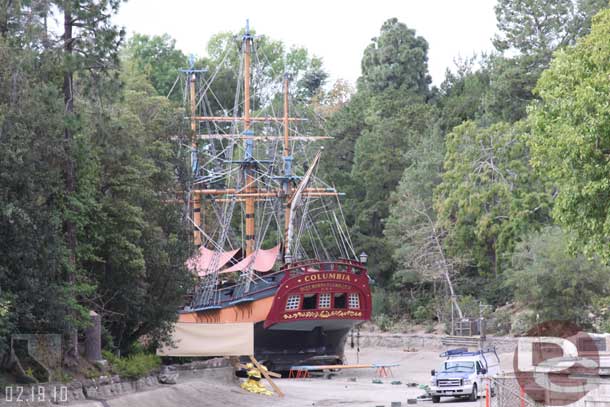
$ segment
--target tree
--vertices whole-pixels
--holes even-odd
[[[293,47],[289,49],[284,43],[266,36],[257,36],[252,51],[252,59],[254,66],[252,87],[253,103],[253,109],[266,109],[274,102],[273,97],[275,92],[269,91],[277,84],[277,80],[286,72],[290,78],[290,93],[297,96],[300,101],[308,101],[323,85],[327,76],[323,69],[321,59],[311,54],[304,47]],[[223,115],[223,109],[233,109],[236,85],[242,80],[239,76],[240,70],[240,50],[243,31],[238,33],[224,32],[213,35],[207,46],[207,56],[196,62],[198,66],[208,68],[207,77],[210,82],[213,78],[213,85],[211,89],[216,97],[210,103],[212,111]]]
[[[397,269],[393,276],[394,281],[399,287],[401,283],[416,283],[422,281],[431,281],[439,277],[438,267],[439,263],[435,260],[427,261],[429,255],[436,259],[442,246],[438,248],[435,236],[441,240],[444,233],[441,228],[437,226],[436,215],[433,209],[433,190],[440,183],[444,148],[444,144],[438,131],[430,137],[423,140],[419,145],[405,153],[409,165],[405,168],[395,192],[392,193],[390,203],[390,214],[385,226],[384,233],[394,250],[393,256],[397,265]],[[419,253],[425,257],[419,258],[415,253]]]
[[[439,111],[439,127],[444,134],[449,132],[456,126],[468,120],[483,122],[491,120],[487,107],[490,90],[490,71],[488,65],[489,58],[483,57],[479,59],[473,57],[465,60],[457,61],[455,74],[451,70],[446,71],[445,79],[440,86],[439,95],[436,100],[436,104]]]
[[[77,188],[78,183],[75,156],[75,137],[80,125],[78,116],[75,111],[76,88],[74,78],[75,72],[85,73],[79,84],[84,88],[89,85],[95,88],[101,76],[118,65],[118,47],[122,40],[123,33],[110,23],[111,14],[118,10],[119,0],[86,1],[64,0],[55,4],[63,15],[62,57],[64,112],[64,179],[66,199],[64,221],[64,234],[69,255],[69,262],[66,274],[67,289],[75,291],[71,294],[75,299],[78,295],[78,272],[77,245],[79,206]],[[74,315],[71,332],[67,337],[68,341],[67,351],[64,363],[72,364],[79,357],[76,325],[82,316]]]
[[[553,53],[557,50],[574,43],[577,39],[590,31],[590,19],[597,11],[608,6],[607,0],[558,0],[554,1],[534,0],[499,0],[496,6],[497,25],[500,32],[494,39],[495,48],[505,55],[495,55],[490,58],[488,64],[492,79],[488,98],[490,111],[495,112],[496,120],[515,122],[526,117],[526,107],[534,98],[532,91],[542,71],[548,67]],[[507,52],[517,55],[506,57]]]
[[[427,62],[428,44],[424,38],[415,35],[415,31],[409,28],[403,23],[399,22],[395,17],[383,23],[379,37],[375,37],[365,50],[361,63],[362,75],[358,80],[359,89],[375,92],[381,92],[387,89],[401,89],[412,94],[428,95],[431,79],[428,73]]]
[[[44,40],[44,21],[36,16],[27,21],[20,4],[14,3],[5,16],[5,21],[9,22],[0,33],[0,142],[0,332],[0,349],[6,350],[9,335],[15,332],[63,332],[74,309],[74,298],[65,287],[65,272],[68,261],[65,241],[63,237],[63,199],[64,195],[63,168],[64,151],[63,146],[64,108],[59,86],[47,78],[61,78],[61,61],[54,52],[41,52],[37,50]]]
[[[458,257],[451,258],[447,255],[444,242],[446,232],[437,220],[433,207],[433,190],[440,181],[444,146],[438,131],[430,137],[422,140],[420,144],[406,153],[410,165],[406,167],[396,191],[391,196],[390,214],[386,223],[384,232],[389,244],[394,250],[393,255],[397,268],[392,277],[392,285],[400,289],[443,280],[447,285],[448,291],[460,318],[462,317],[460,306],[457,302],[452,277],[457,268]]]
[[[609,269],[601,264],[598,258],[588,259],[581,254],[571,254],[568,246],[569,236],[556,226],[548,226],[538,232],[530,234],[517,245],[507,272],[506,286],[513,292],[516,300],[532,309],[543,320],[568,320],[589,328],[592,322],[589,316],[597,299],[605,298],[610,294],[607,283]]]
[[[348,219],[352,222],[356,244],[371,254],[371,271],[386,282],[390,279],[393,269],[391,252],[383,236],[384,223],[389,213],[388,201],[391,193],[396,187],[408,162],[405,153],[426,137],[434,126],[435,109],[426,103],[430,95],[428,87],[430,80],[427,70],[427,42],[396,19],[389,19],[382,25],[380,35],[365,49],[362,61],[362,75],[358,81],[358,91],[354,98],[357,102],[349,105],[347,109],[355,120],[347,129],[360,131],[356,136],[350,178],[352,183],[357,185],[348,203],[349,211]],[[343,116],[337,112],[338,119]]]
[[[145,75],[159,95],[167,96],[170,92],[178,74],[178,69],[188,67],[188,61],[186,55],[175,47],[175,40],[166,34],[159,36],[150,36],[139,34],[135,34],[127,43],[126,47],[123,50],[124,56],[124,61],[130,69],[135,69]]]
[[[409,165],[407,152],[428,136],[434,127],[435,113],[433,106],[421,103],[406,104],[396,95],[396,91],[391,91],[371,100],[369,107],[375,113],[367,117],[368,125],[356,142],[354,161],[351,177],[353,181],[358,183],[358,189],[354,189],[354,197],[350,204],[350,211],[353,215],[355,230],[355,239],[371,256],[372,271],[383,280],[388,280],[394,270],[390,247],[385,240],[383,233],[385,222],[389,214],[389,198],[401,179],[404,169]]]
[[[567,45],[574,44],[577,38],[587,34],[590,29],[591,17],[609,4],[606,0],[556,0],[551,2],[542,0],[499,0],[495,8],[500,34],[495,37],[494,44],[499,51],[515,50],[524,55],[536,55],[542,64],[548,64],[553,51]]]
[[[498,276],[502,269],[503,260],[507,259],[522,233],[535,229],[547,221],[551,197],[544,178],[534,175],[529,164],[529,153],[525,142],[528,135],[527,129],[521,122],[511,126],[505,123],[495,124],[488,128],[481,128],[472,122],[466,122],[447,136],[446,151],[442,181],[435,190],[436,208],[440,222],[448,231],[447,242],[452,255],[467,255],[477,267],[480,274]]]
[[[610,211],[607,204],[610,194],[610,183],[608,177],[610,166],[608,159],[610,152],[610,123],[607,100],[610,93],[610,69],[607,63],[610,53],[607,39],[610,34],[610,10],[605,10],[594,17],[592,33],[579,41],[576,46],[558,52],[549,69],[543,73],[536,90],[541,100],[533,106],[530,116],[533,132],[530,142],[533,164],[536,169],[550,178],[559,191],[553,209],[554,220],[576,234],[575,244],[583,248],[588,255],[598,254],[606,261],[610,260],[610,247],[607,242],[610,231]]]

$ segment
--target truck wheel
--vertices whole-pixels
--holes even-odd
[[[432,402],[435,403],[439,403],[440,401],[440,396],[432,396]]]
[[[476,382],[473,386],[472,392],[469,398],[469,401],[474,401],[478,400],[478,390]]]

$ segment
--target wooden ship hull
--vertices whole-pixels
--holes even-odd
[[[349,260],[325,261],[309,260],[284,266],[280,271],[266,275],[261,282],[251,287],[247,295],[233,296],[236,286],[231,286],[220,290],[220,300],[214,305],[187,308],[180,313],[179,322],[215,324],[249,322],[254,324],[254,350],[256,358],[275,370],[288,370],[291,366],[299,364],[339,364],[343,363],[345,339],[349,331],[356,325],[371,318],[371,294],[367,272],[361,263]]]

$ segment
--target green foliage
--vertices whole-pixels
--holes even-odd
[[[498,276],[502,268],[502,262],[509,255],[520,236],[548,221],[548,213],[551,197],[544,179],[535,175],[529,166],[529,153],[526,145],[527,129],[522,123],[511,125],[499,123],[487,128],[481,128],[472,122],[466,122],[447,136],[446,153],[442,181],[436,190],[436,207],[439,219],[448,232],[448,247],[452,255],[466,255],[477,267],[480,273]]]
[[[104,350],[103,356],[109,363],[113,373],[125,378],[135,379],[149,375],[150,373],[159,368],[161,361],[159,357],[155,355],[141,353],[132,355],[128,357],[117,357],[112,353]]]
[[[414,30],[410,29],[403,23],[399,22],[395,17],[383,23],[379,37],[373,38],[371,44],[365,49],[361,64],[362,68],[362,75],[358,81],[359,89],[377,93],[393,89],[400,89],[409,93],[418,94],[428,94],[431,81],[427,67],[427,60],[428,42],[422,37],[416,36]]]
[[[163,203],[163,199],[170,199],[177,188],[174,169],[179,166],[175,152],[166,135],[175,134],[180,112],[166,98],[155,96],[153,91],[141,91],[141,85],[132,88],[128,78],[124,100],[115,106],[113,113],[102,123],[97,122],[88,143],[95,149],[98,166],[95,197],[97,208],[86,231],[87,236],[96,238],[92,255],[85,264],[89,277],[96,285],[105,305],[101,312],[105,323],[114,338],[115,345],[124,351],[142,335],[163,336],[175,319],[175,311],[180,305],[185,291],[192,283],[191,278],[182,263],[188,257],[189,237],[181,219],[180,209],[176,205]]]
[[[526,117],[526,107],[534,98],[532,91],[542,71],[548,67],[554,51],[572,44],[580,37],[588,33],[591,25],[591,17],[601,9],[608,6],[608,0],[558,0],[554,1],[534,0],[499,0],[496,6],[497,23],[500,33],[494,38],[494,44],[499,52],[504,52],[505,56],[493,56],[489,59],[488,64],[491,79],[489,93],[487,98],[488,110],[498,120],[514,122]],[[506,57],[506,53],[514,54],[516,51],[518,55]]]
[[[175,47],[175,40],[166,34],[159,36],[150,36],[139,34],[135,34],[130,39],[123,51],[125,61],[128,69],[132,69],[144,74],[146,78],[152,85],[159,95],[167,96],[169,93],[178,75],[178,69],[188,67],[188,59],[184,53]]]
[[[408,164],[403,173],[396,191],[392,193],[390,203],[390,214],[385,224],[384,233],[388,240],[388,244],[393,250],[393,257],[397,267],[392,277],[392,283],[397,287],[406,287],[426,281],[430,281],[440,278],[438,267],[442,255],[439,251],[442,238],[442,230],[436,230],[436,215],[433,209],[433,191],[441,179],[444,143],[437,131],[405,153],[405,158]],[[437,245],[436,238],[440,239]]]
[[[369,271],[385,285],[390,280],[394,269],[391,250],[383,233],[385,220],[389,213],[389,199],[410,159],[405,153],[425,139],[434,127],[435,109],[426,102],[430,93],[428,87],[430,80],[427,71],[427,42],[394,18],[383,23],[379,38],[374,38],[365,51],[362,60],[363,74],[358,83],[358,91],[342,108],[331,116],[328,124],[329,132],[334,138],[320,168],[325,177],[335,182],[338,190],[346,193],[347,197],[344,207],[348,224],[352,228],[355,247],[370,254]]]
[[[569,237],[557,227],[547,227],[539,232],[531,234],[523,242],[519,243],[512,258],[512,265],[507,271],[507,285],[514,293],[515,299],[526,305],[539,315],[540,321],[556,319],[573,321],[586,327],[590,327],[592,323],[590,316],[596,298],[608,297],[609,292],[607,281],[610,270],[595,258],[590,260],[581,255],[572,255],[568,249]]]
[[[599,255],[606,261],[610,261],[610,247],[607,242],[610,231],[610,213],[607,203],[610,198],[610,165],[608,158],[610,151],[610,119],[608,115],[608,97],[610,93],[610,68],[607,62],[610,57],[610,45],[607,40],[610,35],[610,9],[595,16],[591,34],[583,39],[574,47],[558,52],[550,68],[542,76],[536,89],[541,101],[533,106],[530,117],[534,134],[530,142],[533,164],[538,171],[547,175],[557,185],[558,193],[553,212],[554,220],[575,232],[575,245],[583,248],[588,255]]]
[[[383,331],[387,331],[391,330],[394,326],[394,321],[392,317],[387,314],[381,313],[381,314],[374,315],[373,320],[378,327]]]
[[[500,34],[494,40],[495,46],[502,51],[510,49],[516,50],[525,55],[537,55],[543,63],[548,61],[553,51],[558,48],[574,43],[577,38],[587,34],[590,28],[590,20],[593,15],[609,5],[606,0],[556,0],[552,1],[536,0],[499,0],[495,8]]]
[[[10,302],[4,334],[10,333],[12,326],[25,332],[46,331],[62,331],[66,326],[66,319],[74,303],[72,297],[66,302],[63,280],[68,268],[68,261],[62,228],[64,192],[62,171],[65,155],[63,148],[63,102],[57,84],[47,80],[58,76],[59,58],[51,52],[41,59],[38,52],[24,44],[29,37],[16,36],[19,29],[24,29],[16,16],[7,36],[0,36],[0,141],[0,283],[2,299]]]
[[[490,90],[490,74],[487,59],[483,58],[479,61],[475,57],[458,62],[455,73],[447,69],[444,82],[440,85],[440,92],[436,102],[439,112],[439,126],[443,133],[447,133],[453,128],[468,120],[477,120],[482,121],[487,112],[487,101]],[[477,63],[482,65],[477,70]]]
[[[110,24],[108,16],[118,5],[117,1],[57,3],[59,9],[42,7],[31,20],[19,17],[28,5],[19,2],[9,9],[9,26],[3,28],[0,37],[0,182],[0,284],[2,290],[0,318],[0,345],[5,344],[4,336],[14,332],[61,332],[86,325],[90,308],[99,312],[115,346],[126,349],[141,335],[149,335],[153,340],[166,334],[176,316],[175,311],[192,281],[183,266],[189,247],[179,208],[163,203],[179,187],[175,172],[179,166],[168,136],[174,133],[182,114],[167,99],[158,97],[147,79],[132,70],[125,74],[126,89],[118,88],[117,52],[122,33]],[[73,48],[57,52],[52,33],[45,30],[45,19],[58,10],[69,15],[74,29]],[[72,94],[74,105],[68,110],[65,98],[66,82],[79,91]],[[69,226],[75,230],[75,240],[67,239]]]

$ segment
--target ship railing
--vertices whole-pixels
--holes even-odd
[[[284,274],[283,269],[275,272],[261,275],[254,274],[254,281],[250,285],[250,290],[246,293],[246,279],[249,278],[245,273],[241,275],[237,282],[229,285],[222,285],[214,284],[214,289],[209,287],[202,289],[197,302],[192,308],[196,309],[209,308],[219,308],[230,304],[235,301],[260,294],[266,291],[276,289],[280,282]]]
[[[283,267],[282,269],[286,276],[290,278],[307,273],[314,272],[342,272],[360,275],[366,274],[366,269],[363,264],[357,261],[347,259],[331,260],[325,260],[309,259],[291,263]]]

